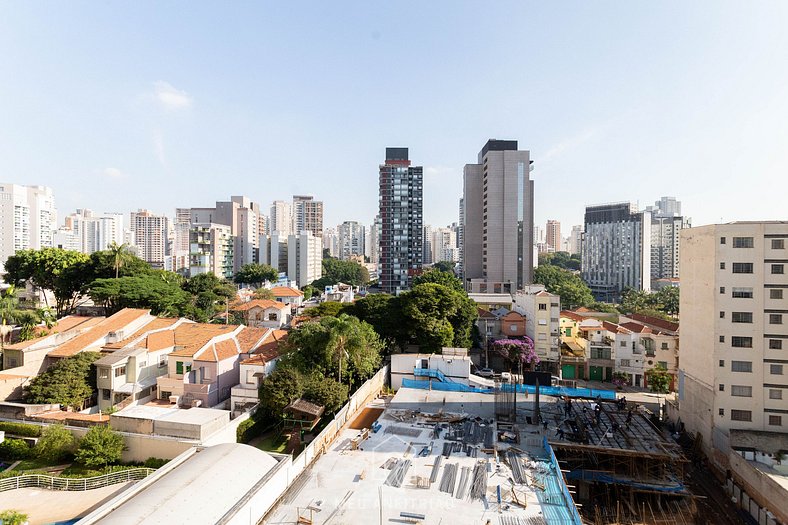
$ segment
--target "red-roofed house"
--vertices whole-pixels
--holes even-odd
[[[303,292],[295,288],[282,286],[278,287],[273,287],[271,290],[276,301],[286,304],[290,304],[292,308],[297,308],[302,305],[304,296]]]
[[[256,299],[233,307],[233,311],[242,313],[246,325],[253,327],[273,328],[278,329],[288,324],[291,316],[291,305],[281,302],[264,299]]]
[[[235,415],[248,411],[259,402],[258,392],[261,381],[273,371],[281,355],[282,347],[287,338],[288,332],[284,330],[269,329],[261,342],[251,354],[240,362],[240,379],[239,384],[233,387],[231,393],[231,409]]]

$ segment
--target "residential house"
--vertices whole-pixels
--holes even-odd
[[[18,368],[34,373],[38,372],[48,352],[59,345],[75,337],[84,331],[105,319],[104,317],[67,316],[56,322],[48,332],[32,339],[3,346],[3,370]]]
[[[291,305],[287,303],[263,299],[257,299],[233,307],[234,311],[242,313],[245,325],[258,328],[281,328],[289,323],[291,316]]]
[[[277,286],[270,289],[276,301],[282,303],[291,305],[291,309],[296,309],[302,306],[304,298],[303,292],[295,288],[284,286]]]
[[[526,317],[526,335],[533,340],[535,350],[541,361],[539,366],[540,370],[558,374],[560,363],[560,296],[547,292],[543,285],[527,285],[513,295],[513,309]]]
[[[413,354],[409,353],[397,354],[391,354],[391,385],[394,390],[398,390],[402,385],[403,379],[418,380],[428,380],[467,385],[471,384],[471,361],[467,349],[449,348],[443,348],[441,354]]]
[[[560,368],[561,372],[560,377],[565,380],[583,379],[587,378],[586,369],[589,356],[588,351],[588,342],[582,335],[580,325],[586,318],[572,311],[560,311],[560,333],[561,347]]]
[[[337,283],[337,284],[325,287],[322,299],[323,302],[329,302],[352,303],[355,299],[355,291],[353,286],[345,283]]]
[[[286,340],[288,332],[284,330],[268,329],[262,340],[248,357],[240,362],[240,383],[231,389],[231,410],[234,416],[249,410],[259,402],[259,388],[263,379],[273,371],[281,355],[281,344]]]

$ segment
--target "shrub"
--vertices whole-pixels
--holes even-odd
[[[38,425],[27,424],[23,423],[5,422],[0,422],[0,431],[5,431],[6,433],[24,437],[40,437],[42,434],[42,427]]]
[[[37,456],[48,461],[62,461],[73,453],[76,448],[76,440],[69,430],[62,424],[55,424],[45,428],[35,448]]]
[[[26,459],[32,456],[33,452],[32,448],[23,440],[10,438],[5,440],[3,443],[0,443],[0,458],[8,460],[19,460]]]
[[[0,522],[4,525],[22,525],[28,522],[28,515],[14,510],[5,510],[0,513]]]
[[[121,458],[122,452],[124,449],[124,441],[123,437],[108,426],[93,426],[88,431],[83,438],[75,455],[75,459],[80,463],[88,467],[105,467],[110,464],[117,463]]]
[[[150,457],[144,461],[143,466],[149,468],[156,469],[160,468],[171,460],[153,457]]]
[[[264,423],[261,421],[257,421],[251,418],[249,418],[238,425],[236,433],[238,443],[248,443],[253,438],[260,435],[264,429]]]

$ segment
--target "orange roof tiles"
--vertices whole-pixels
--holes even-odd
[[[650,316],[632,313],[626,316],[637,322],[649,324],[670,332],[678,332],[680,324]]]
[[[652,333],[651,329],[643,325],[633,322],[627,322],[622,324],[619,326],[626,328],[626,329],[636,333]]]
[[[261,344],[270,330],[266,328],[257,328],[245,326],[236,337],[241,348],[241,353],[249,353],[255,350]]]
[[[108,350],[115,350],[123,348],[144,334],[152,331],[170,327],[179,321],[179,318],[155,318],[132,334],[120,341],[113,343],[106,344],[101,348]]]
[[[67,332],[76,328],[86,328],[91,326],[104,319],[104,317],[96,318],[81,316],[67,316],[56,322],[50,330],[42,329],[38,331],[38,336],[32,339],[26,341],[20,342],[5,346],[6,349],[15,350],[23,350],[56,333],[64,334]],[[79,332],[75,330],[74,335]]]
[[[562,310],[560,313],[560,316],[577,321],[582,321],[586,319],[585,317],[578,314],[574,312],[566,310]]]
[[[519,313],[514,311],[511,311],[502,318],[503,320],[510,321],[516,321],[525,320],[525,317]]]
[[[264,364],[280,356],[281,354],[281,346],[287,339],[288,335],[288,331],[284,330],[272,330],[265,340],[249,358],[242,361],[242,364]]]
[[[288,305],[279,302],[266,299],[258,299],[242,304],[242,305],[233,307],[233,310],[238,311],[247,311],[250,309],[257,307],[265,309],[273,307],[281,310],[289,307]]]
[[[271,291],[275,297],[300,297],[304,295],[301,291],[293,288],[287,287],[272,287]]]
[[[184,357],[192,357],[213,338],[220,335],[231,333],[237,329],[239,325],[225,325],[201,323],[187,323],[178,326],[175,330],[175,349],[170,355]]]
[[[154,332],[147,335],[145,342],[145,346],[148,352],[153,352],[175,346],[175,330],[161,330],[163,331]]]
[[[478,317],[483,318],[493,318],[494,320],[495,316],[493,314],[486,310],[479,307],[477,307],[477,313]]]
[[[70,357],[82,351],[90,345],[104,337],[111,332],[119,330],[142,317],[149,315],[149,310],[126,308],[105,319],[76,337],[64,343],[49,353],[48,356],[53,357]]]

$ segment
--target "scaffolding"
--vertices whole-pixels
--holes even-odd
[[[495,417],[497,421],[508,423],[516,424],[516,389],[512,388],[510,384],[496,380],[494,386]]]
[[[612,524],[645,524],[678,525],[694,523],[696,508],[693,497],[684,484],[684,467],[687,462],[678,444],[667,439],[645,414],[623,403],[598,400],[569,400],[555,405],[555,409],[548,415],[546,408],[542,409],[544,417],[552,416],[558,428],[555,438],[549,440],[563,468],[569,471],[566,476],[569,483],[577,486],[578,500],[585,503],[583,509],[586,519],[595,525]]]

